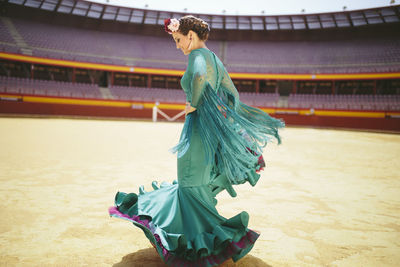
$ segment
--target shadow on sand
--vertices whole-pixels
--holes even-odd
[[[154,248],[145,248],[147,249],[142,249],[136,252],[128,254],[121,259],[121,261],[113,265],[113,267],[167,267],[161,260]],[[235,263],[231,260],[224,263],[219,267],[222,267],[272,267],[260,259],[250,255],[247,255],[239,261]]]

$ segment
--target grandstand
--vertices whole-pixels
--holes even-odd
[[[208,47],[222,57],[229,71],[234,72],[268,73],[341,73],[384,72],[394,72],[400,70],[400,38],[393,36],[378,39],[372,38],[365,39],[318,41],[272,41],[266,42],[230,41],[212,40],[207,43]],[[111,32],[105,32],[33,22],[30,20],[14,19],[3,17],[0,26],[2,32],[0,49],[5,52],[16,53],[23,53],[28,50],[28,54],[39,57],[108,64],[155,68],[184,69],[186,63],[185,57],[176,50],[170,39],[153,36],[130,35],[125,33]],[[16,32],[22,38],[28,49],[19,46],[9,32]]]
[[[162,24],[165,17],[178,17],[184,14],[116,7],[82,1],[64,0],[21,1],[13,0],[5,2],[1,8],[0,37],[0,115],[12,114],[73,115],[140,118],[150,118],[152,105],[156,102],[170,115],[177,114],[183,107],[186,98],[180,87],[180,79],[186,67],[186,57],[176,50],[174,43],[163,31]],[[387,7],[353,11],[307,15],[264,16],[231,16],[196,14],[210,22],[212,33],[207,46],[221,58],[231,75],[243,102],[262,108],[273,115],[285,119],[288,125],[299,125],[400,131],[400,14],[400,5]]]

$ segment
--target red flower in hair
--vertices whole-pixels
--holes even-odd
[[[171,30],[169,29],[168,28],[169,23],[170,25],[171,19],[165,19],[164,21],[165,31],[169,33],[171,33]]]
[[[180,24],[179,20],[175,18],[171,18],[173,19],[165,19],[164,21],[165,31],[171,34],[178,31]]]

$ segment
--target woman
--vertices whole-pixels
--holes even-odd
[[[215,54],[208,49],[205,44],[209,34],[208,24],[200,19],[189,15],[178,19],[165,19],[165,30],[172,35],[178,49],[189,56],[188,66],[181,80],[181,85],[187,96],[186,117],[179,144],[172,150],[178,153],[178,181],[171,184],[163,182],[160,187],[153,181],[154,192],[145,192],[141,186],[139,194],[118,192],[115,198],[115,207],[109,208],[110,215],[128,220],[142,229],[164,262],[171,266],[215,266],[231,258],[236,262],[250,251],[259,234],[247,228],[249,215],[244,211],[231,218],[227,219],[219,215],[215,207],[216,202],[215,196],[225,188],[231,196],[237,196],[232,186],[248,181],[251,185],[255,185],[260,176],[257,172],[263,167],[262,149],[271,138],[276,138],[280,144],[278,128],[283,127],[284,123],[269,116],[263,111],[248,106],[239,101],[239,95],[222,63]]]

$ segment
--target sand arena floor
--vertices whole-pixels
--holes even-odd
[[[153,180],[172,180],[176,178],[176,157],[168,151],[178,140],[182,124],[126,121],[50,119],[0,118],[0,266],[164,266],[140,229],[125,221],[109,217],[107,209],[112,205],[116,191],[135,192],[142,183],[149,191]],[[236,188],[239,197],[232,199],[225,192],[219,195],[218,209],[223,216],[230,217],[245,209],[250,215],[250,227],[262,233],[249,256],[236,263],[228,262],[223,266],[400,266],[400,135],[317,129],[287,128],[282,132],[283,142],[282,146],[269,145],[263,154],[268,165],[256,187],[245,185]]]

